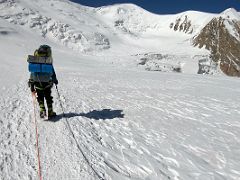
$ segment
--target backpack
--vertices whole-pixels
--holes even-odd
[[[31,76],[30,78],[37,82],[47,82],[51,81],[52,77],[52,76],[55,72],[52,64],[53,62],[51,54],[51,47],[47,45],[41,45],[36,51],[35,49],[34,55],[28,55],[27,63],[28,61],[29,65],[28,63],[28,69],[31,74]]]

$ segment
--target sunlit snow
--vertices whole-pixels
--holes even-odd
[[[213,76],[198,75],[198,61],[208,57],[208,52],[191,46],[190,39],[192,35],[174,31],[169,28],[168,22],[174,21],[179,15],[168,15],[164,16],[151,14],[133,5],[122,5],[98,8],[96,9],[78,5],[64,0],[53,1],[39,0],[30,1],[22,0],[16,6],[6,7],[6,1],[0,1],[0,47],[1,51],[0,68],[0,180],[21,180],[38,179],[38,166],[32,97],[27,84],[29,76],[26,59],[28,54],[33,54],[34,50],[41,44],[49,44],[52,48],[55,68],[59,82],[60,99],[58,99],[55,87],[52,89],[54,98],[54,107],[59,116],[51,121],[43,121],[37,116],[42,173],[43,179],[54,180],[98,179],[119,180],[240,180],[240,120],[240,87],[238,78],[231,78],[220,74]],[[216,15],[191,11],[189,16],[198,20],[193,22],[196,33],[203,24]],[[119,21],[119,27],[114,27],[114,21],[119,19],[120,15],[130,28],[124,29]],[[140,65],[142,58],[149,58],[146,66]],[[130,16],[135,11],[139,12],[134,18],[138,20],[134,23]],[[172,67],[182,67],[181,73],[172,71]],[[154,26],[152,23],[153,17],[160,20]],[[59,103],[62,101],[65,117]],[[201,22],[197,17],[204,17]],[[127,16],[123,14],[132,10]],[[146,15],[147,22],[143,23]]]

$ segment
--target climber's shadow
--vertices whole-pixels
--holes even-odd
[[[111,120],[117,118],[124,118],[123,110],[117,110],[105,109],[101,110],[94,110],[87,113],[69,113],[61,114],[47,121],[56,122],[64,118],[81,117],[85,117],[90,119],[99,120]]]

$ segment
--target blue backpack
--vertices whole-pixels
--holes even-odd
[[[54,72],[53,67],[53,65],[51,64],[45,63],[46,61],[42,58],[44,57],[38,57],[29,55],[28,58],[28,68],[29,72],[34,73],[52,73]],[[44,60],[41,60],[42,59]]]
[[[34,55],[28,55],[27,63],[28,61],[29,65],[28,63],[28,69],[31,74],[31,79],[37,82],[48,82],[52,80],[52,77],[55,72],[52,63],[53,61],[51,55],[49,57],[49,50],[51,53],[51,49],[50,47],[46,45],[42,45],[39,49],[35,51]],[[44,54],[45,50],[46,48],[46,54]]]

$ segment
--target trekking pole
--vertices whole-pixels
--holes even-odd
[[[37,122],[36,115],[36,94],[34,93],[32,93],[33,103],[34,113],[35,127],[36,143],[37,154],[38,164],[38,170],[39,180],[42,180],[41,166],[40,155],[39,145],[38,132]]]
[[[55,85],[58,96],[59,102],[63,113],[63,117],[66,117],[65,114],[64,110],[61,99],[60,100],[60,95],[57,85]]]

